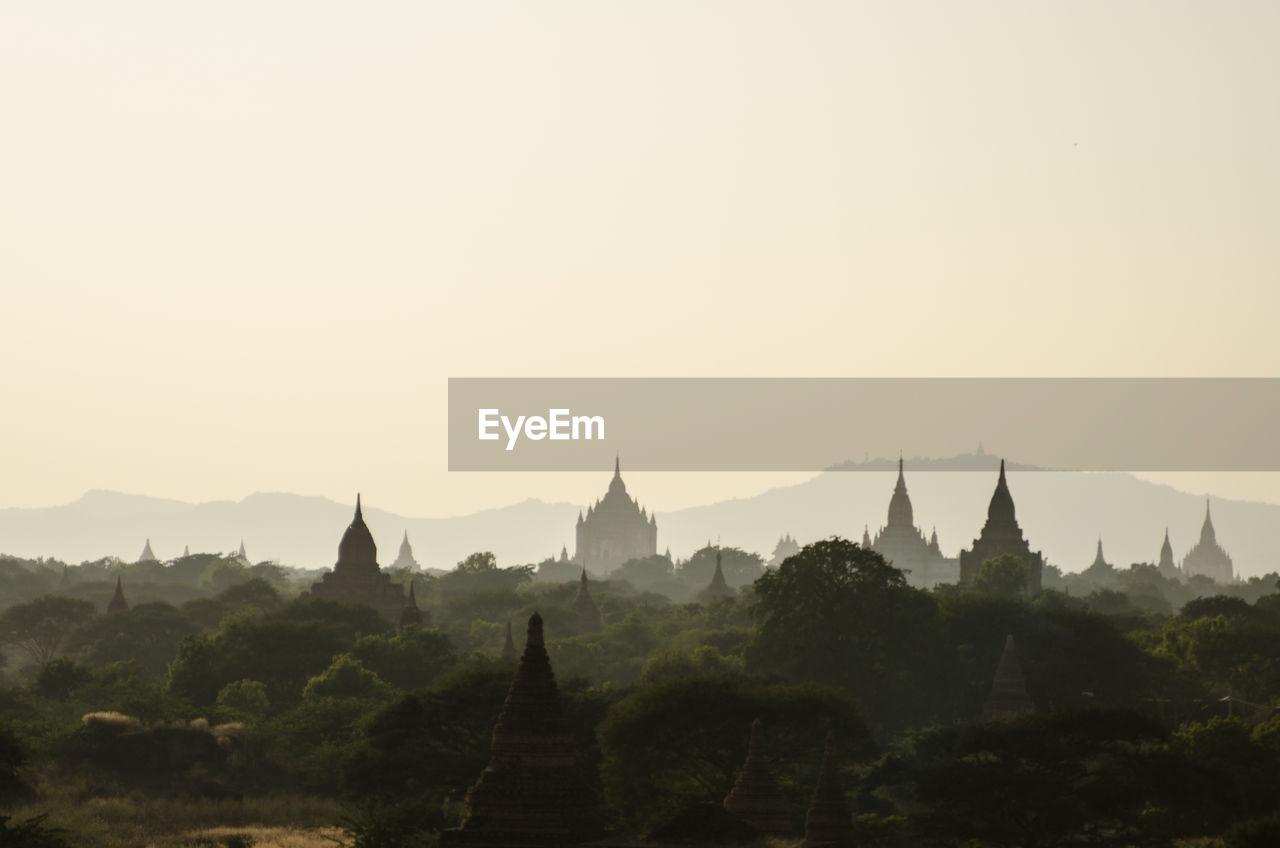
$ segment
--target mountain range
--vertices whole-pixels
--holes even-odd
[[[284,493],[255,493],[239,501],[191,503],[93,489],[71,504],[45,508],[0,509],[0,552],[30,558],[42,556],[74,563],[113,555],[129,562],[137,558],[147,540],[160,560],[178,557],[186,546],[193,552],[234,552],[243,540],[249,559],[305,568],[327,568],[335,562],[338,542],[352,515],[353,506],[325,498]],[[1167,526],[1178,561],[1200,536],[1207,499],[1121,473],[1052,472],[1010,462],[1007,475],[1021,526],[1033,547],[1066,572],[1079,571],[1093,562],[1099,537],[1108,563],[1155,562]],[[846,463],[800,483],[741,498],[658,514],[659,548],[682,558],[709,542],[740,547],[769,557],[780,535],[790,532],[801,544],[835,534],[860,540],[865,526],[873,534],[883,524],[896,477],[896,459]],[[425,518],[396,515],[365,502],[363,513],[379,547],[379,563],[393,562],[403,535],[408,533],[417,561],[425,567],[449,568],[473,551],[492,550],[502,565],[533,563],[559,553],[562,544],[573,554],[576,516],[583,505],[532,499],[459,517]],[[927,536],[936,527],[942,552],[953,557],[979,534],[996,477],[998,458],[980,453],[942,459],[913,458],[905,460],[905,476],[916,522]],[[1237,575],[1247,577],[1280,570],[1280,505],[1213,498],[1209,504],[1218,540],[1233,558]],[[602,474],[599,494],[603,494],[609,479]]]

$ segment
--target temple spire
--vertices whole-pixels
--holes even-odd
[[[414,580],[410,580],[408,597],[402,610],[399,623],[401,628],[414,627],[420,628],[425,625],[424,614],[417,604]]]
[[[601,630],[603,626],[602,618],[598,608],[589,593],[587,571],[584,563],[577,593],[573,602],[573,609],[581,630],[585,632],[595,632]]]
[[[787,836],[791,834],[790,808],[778,785],[769,765],[762,721],[756,719],[752,724],[747,758],[742,771],[729,794],[724,800],[723,808],[766,835]]]
[[[1001,720],[1035,712],[1034,703],[1027,693],[1026,685],[1014,641],[1014,637],[1010,634],[1007,638],[994,678],[990,694],[984,706],[982,717],[984,721]]]
[[[732,598],[735,594],[733,589],[727,586],[722,567],[721,551],[717,548],[715,567],[712,578],[708,586],[698,596],[698,601],[704,603],[712,603],[719,600]]]
[[[840,783],[834,738],[829,732],[826,737],[823,761],[813,800],[805,818],[805,842],[811,844],[833,844],[839,846],[847,846],[853,843],[852,817]]]
[[[501,654],[503,661],[507,661],[514,662],[519,658],[513,640],[511,624],[509,619],[506,624],[504,645]]]
[[[1208,497],[1206,497],[1206,508],[1205,517],[1201,532],[1201,542],[1216,543],[1216,534],[1212,522],[1210,510],[1210,502]]]
[[[124,595],[122,587],[122,578],[118,575],[114,594],[107,607],[107,612],[112,613],[128,611],[129,607]]]

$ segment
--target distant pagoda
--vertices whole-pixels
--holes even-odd
[[[246,566],[253,565],[247,555],[243,539],[240,542],[238,551],[234,558],[239,564]]]
[[[773,568],[779,567],[784,560],[800,551],[800,547],[788,531],[783,537],[780,537],[767,566]]]
[[[597,632],[603,628],[603,621],[598,608],[590,595],[588,588],[588,575],[585,565],[582,570],[579,586],[572,604],[572,609],[580,630],[584,632]]]
[[[144,547],[137,561],[138,562],[156,562],[158,559],[153,552],[148,538],[145,542]]]
[[[853,838],[852,819],[849,807],[840,783],[834,738],[829,732],[826,737],[823,761],[813,800],[806,815],[805,826],[805,843],[810,845],[829,844],[840,846],[852,846]]]
[[[876,535],[870,546],[891,564],[907,573],[907,581],[914,587],[928,589],[938,585],[956,583],[959,577],[959,567],[957,559],[944,557],[939,549],[935,530],[931,541],[926,541],[923,532],[914,525],[913,509],[906,487],[903,470],[903,461],[900,457],[898,465],[898,477],[889,505],[886,524]]]
[[[358,494],[354,517],[340,541],[338,559],[333,569],[323,574],[320,581],[313,583],[310,589],[302,593],[301,597],[364,605],[376,609],[391,622],[398,623],[405,604],[403,588],[393,583],[390,575],[383,572],[376,561],[376,545],[362,515],[360,496]]]
[[[961,550],[959,559],[961,583],[970,583],[976,579],[984,562],[1006,554],[1017,556],[1027,567],[1027,593],[1034,596],[1040,592],[1044,560],[1041,552],[1032,552],[1016,520],[1014,503],[1006,479],[1004,460],[1001,460],[998,482],[988,507],[988,517],[979,537],[975,539],[971,550]]]
[[[441,848],[460,846],[483,846],[487,848],[568,848],[597,840],[604,835],[595,797],[578,770],[576,746],[571,735],[544,642],[542,617],[535,612],[529,621],[526,646],[492,736],[491,761],[465,796],[468,813],[459,827],[440,833]]]
[[[1164,538],[1161,548],[1157,567],[1159,571],[1163,576],[1172,578],[1180,576],[1179,570],[1174,560],[1172,546],[1170,542],[1168,528],[1166,527]]]
[[[400,615],[399,624],[402,629],[411,627],[422,629],[431,627],[432,623],[430,613],[419,608],[417,603],[414,583],[410,579],[408,595]]]
[[[1035,705],[1027,692],[1025,680],[1015,646],[1014,637],[1010,634],[1007,638],[994,678],[991,691],[983,707],[982,720],[992,721],[1014,718],[1035,712]]]
[[[509,619],[506,624],[505,639],[501,654],[502,661],[513,662],[517,660],[519,655],[515,647],[512,634],[511,623]]]
[[[389,568],[396,569],[406,569],[413,572],[420,571],[420,566],[413,554],[406,530],[401,543],[397,557],[390,565]]]
[[[748,754],[743,769],[729,794],[724,800],[723,808],[764,834],[774,836],[790,836],[792,832],[790,805],[783,795],[769,766],[763,726],[760,720],[756,718],[751,727]]]
[[[107,606],[107,613],[112,613],[127,612],[129,609],[129,605],[124,595],[122,585],[122,578],[118,575],[116,584],[113,596]]]
[[[1104,558],[1102,539],[1098,538],[1095,559],[1082,573],[1087,575],[1091,574],[1095,576],[1109,575],[1113,571],[1112,567]]]
[[[1209,577],[1218,583],[1225,584],[1233,582],[1234,577],[1232,560],[1225,550],[1217,543],[1215,530],[1211,519],[1209,502],[1206,497],[1206,510],[1199,540],[1184,557],[1181,567],[1183,573],[1188,577],[1200,575]]]
[[[605,496],[587,509],[585,516],[580,512],[576,527],[576,547],[574,562],[585,565],[588,561],[601,574],[606,574],[632,559],[645,558],[656,554],[656,517],[649,513],[634,499],[629,496],[620,474],[620,461],[616,459],[614,474]]]
[[[722,568],[721,552],[717,548],[715,568],[709,585],[698,594],[697,599],[699,603],[708,604],[723,600],[728,600],[736,597],[734,590],[727,585]]]

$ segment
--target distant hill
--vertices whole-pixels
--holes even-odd
[[[47,556],[74,562],[114,555],[130,561],[138,556],[147,537],[161,560],[178,556],[183,550],[233,552],[243,539],[252,561],[272,560],[295,567],[324,568],[334,563],[338,542],[354,507],[322,498],[280,493],[255,493],[240,501],[197,504],[93,490],[71,504],[49,508],[0,510],[0,552],[26,557]],[[1029,465],[1009,463],[1009,482],[1024,533],[1049,561],[1067,571],[1079,571],[1092,562],[1099,533],[1109,562],[1123,567],[1135,561],[1156,561],[1166,525],[1178,560],[1198,538],[1206,506],[1203,498],[1120,473],[1067,473],[1040,471]],[[802,483],[743,498],[658,515],[659,547],[685,557],[710,539],[769,555],[779,536],[790,531],[801,544],[835,534],[860,539],[865,524],[873,534],[884,521],[896,474],[896,459],[845,464]],[[502,564],[534,563],[568,546],[571,552],[578,505],[532,500],[450,519],[403,517],[367,504],[364,513],[385,564],[393,560],[405,530],[423,567],[448,568],[474,550],[492,550]],[[945,459],[907,459],[906,479],[916,521],[927,534],[936,526],[943,552],[953,555],[981,531],[999,460],[990,455],[972,454]],[[1211,509],[1218,539],[1233,557],[1237,573],[1247,577],[1280,569],[1280,506],[1214,498]]]

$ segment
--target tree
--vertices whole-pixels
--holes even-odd
[[[227,684],[219,693],[216,700],[217,706],[254,720],[260,720],[268,713],[270,705],[266,686],[258,681],[246,679]]]
[[[1010,554],[1004,554],[983,562],[972,584],[974,590],[998,597],[1019,597],[1026,594],[1028,577],[1026,564],[1020,557]]]
[[[155,602],[136,605],[129,610],[96,617],[78,627],[68,638],[67,649],[91,666],[103,666],[114,662],[135,661],[144,675],[153,679],[163,677],[181,641],[199,630],[199,626],[182,611],[166,603]]]
[[[82,622],[94,616],[95,608],[92,602],[47,595],[29,602],[12,606],[0,614],[0,641],[15,646],[29,656],[33,662],[42,665],[55,657],[62,649],[73,629]]]
[[[765,726],[775,773],[800,812],[812,791],[827,731],[835,733],[847,764],[871,752],[870,735],[859,711],[848,697],[832,689],[810,685],[767,684],[757,679],[724,674],[701,677],[679,677],[641,688],[611,706],[598,730],[602,755],[602,776],[608,802],[630,827],[646,828],[697,802],[720,802],[729,791],[745,759],[751,722],[759,717]]]
[[[813,681],[841,688],[853,694],[874,721],[898,726],[912,720],[930,718],[936,711],[938,683],[943,680],[943,656],[936,602],[930,595],[910,587],[902,571],[889,565],[880,554],[838,537],[805,546],[776,569],[769,570],[754,584],[756,631],[746,650],[747,669],[781,673],[796,681]]]
[[[456,661],[456,656],[451,640],[439,631],[410,628],[401,631],[394,636],[374,635],[360,637],[350,652],[351,656],[383,680],[399,689],[408,691],[430,685],[439,673]]]
[[[380,700],[388,698],[394,690],[373,672],[368,670],[356,659],[346,653],[337,657],[331,665],[321,674],[310,679],[303,690],[303,699],[309,701],[315,701],[325,698],[349,698],[373,700]]]
[[[714,573],[717,554],[721,559],[721,565],[726,583],[731,589],[751,584],[765,572],[764,561],[758,554],[747,552],[735,547],[706,546],[697,551],[678,568],[677,575],[691,589],[699,590],[706,587]]]

